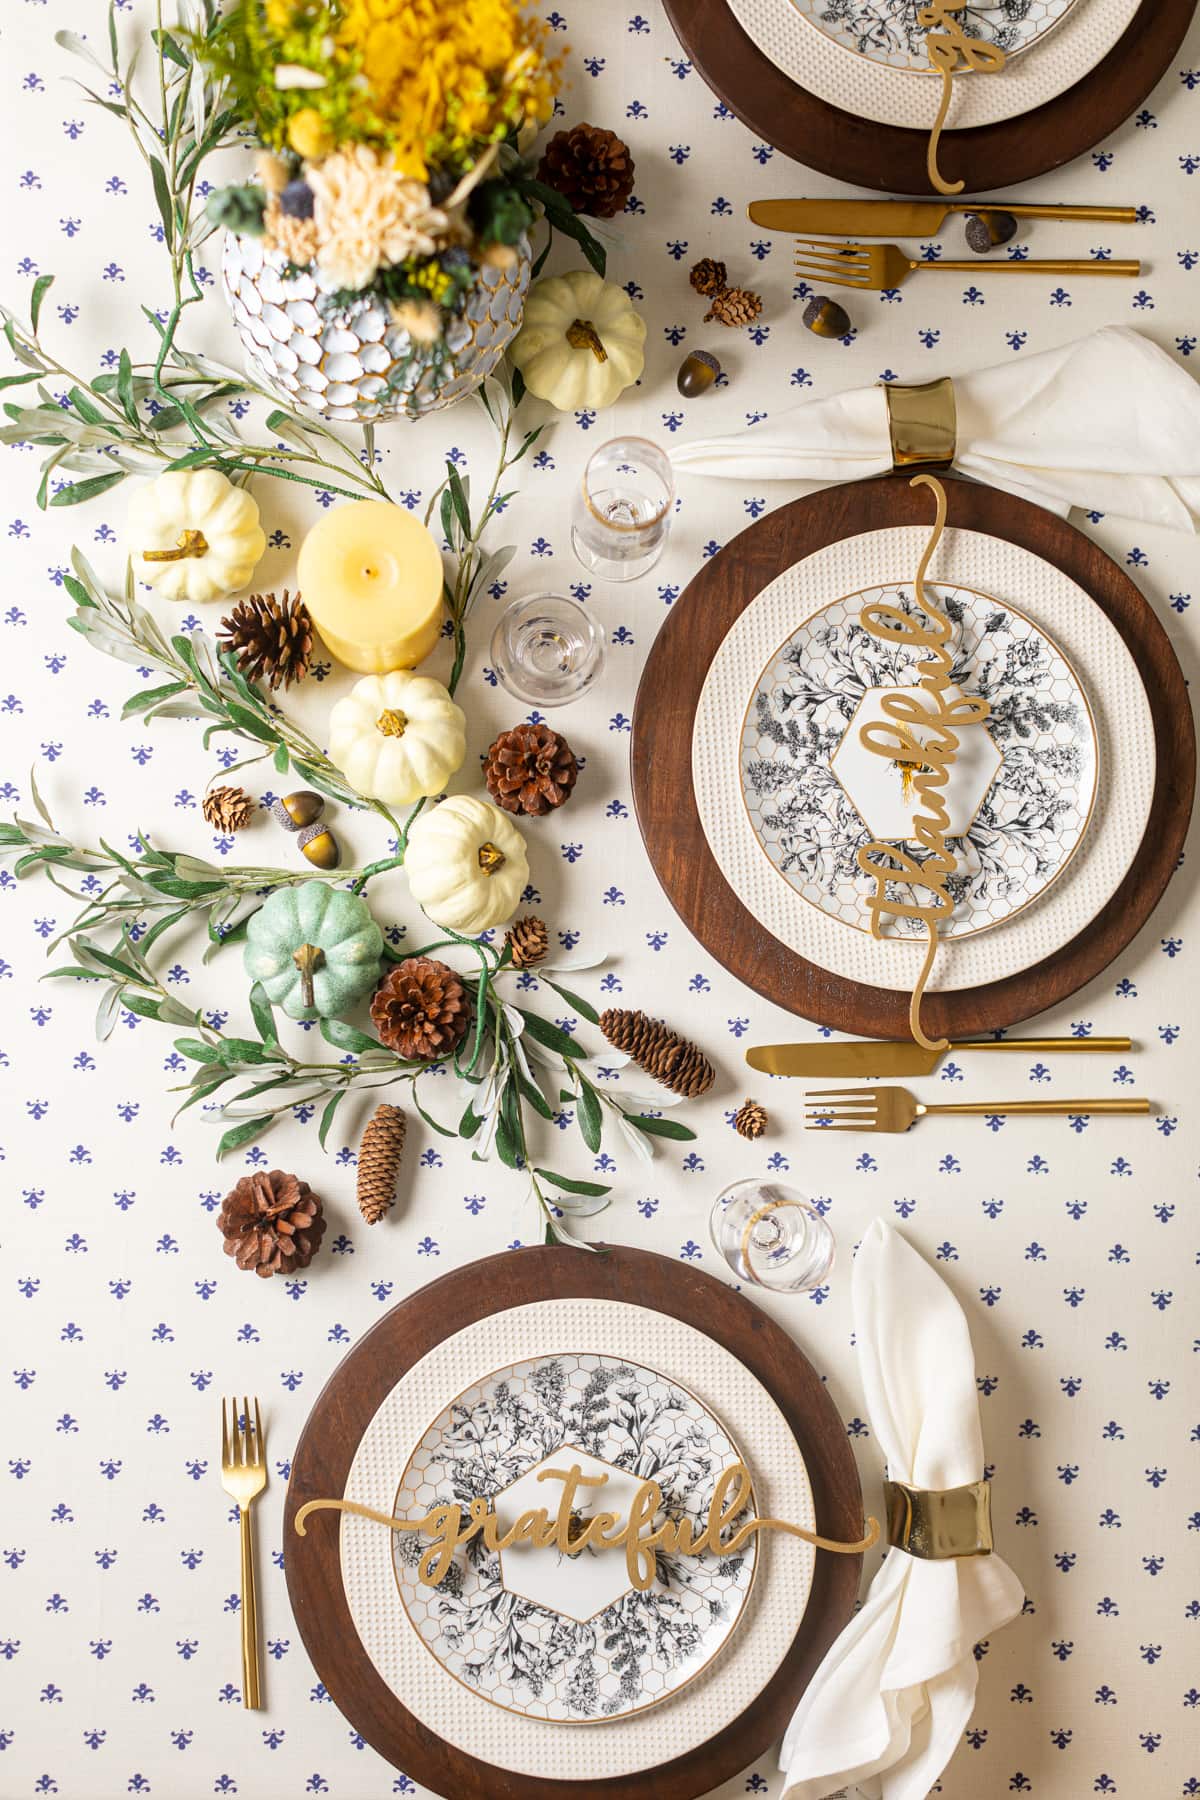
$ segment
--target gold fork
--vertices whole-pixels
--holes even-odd
[[[1137,277],[1142,270],[1139,260],[1088,259],[992,261],[977,257],[971,260],[920,260],[909,257],[897,244],[840,243],[834,240],[796,238],[795,273],[803,279],[840,286],[879,291],[898,288],[917,270],[929,269],[956,272],[989,273],[993,272]]]
[[[236,1398],[230,1399],[228,1420],[224,1399],[222,1403],[222,1484],[227,1494],[238,1504],[240,1518],[241,1578],[241,1629],[244,1707],[257,1710],[261,1706],[258,1649],[258,1631],[250,1505],[266,1486],[265,1445],[257,1396],[251,1426],[249,1398],[243,1398],[240,1416]]]
[[[922,1103],[906,1089],[896,1086],[880,1086],[806,1092],[806,1128],[894,1133],[905,1132],[917,1118],[941,1114],[997,1115],[1002,1114],[1040,1115],[1147,1114],[1151,1104],[1148,1099],[1133,1097],[1070,1100],[1051,1099],[992,1102]]]

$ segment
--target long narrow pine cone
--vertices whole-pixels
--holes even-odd
[[[357,1204],[366,1223],[371,1226],[380,1221],[394,1203],[397,1178],[403,1155],[407,1125],[405,1112],[393,1105],[381,1102],[366,1127],[360,1142],[357,1173]]]
[[[312,1192],[307,1183],[290,1172],[258,1170],[242,1178],[222,1202],[217,1221],[225,1241],[224,1248],[242,1270],[251,1270],[266,1279],[277,1273],[286,1275],[307,1267],[319,1246],[326,1226],[320,1197]]]
[[[307,673],[312,656],[313,621],[299,594],[291,596],[286,588],[279,598],[273,593],[253,594],[236,606],[231,614],[221,620],[220,646],[233,652],[241,672],[251,681],[266,679],[271,690],[288,687]]]
[[[715,1078],[714,1068],[697,1046],[662,1023],[637,1010],[608,1009],[600,1015],[600,1029],[611,1045],[627,1055],[644,1070],[669,1089],[688,1098],[698,1097],[709,1089]]]

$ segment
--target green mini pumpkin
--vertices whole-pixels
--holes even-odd
[[[334,890],[322,882],[312,881],[275,891],[248,923],[244,966],[252,981],[260,982],[270,1001],[295,1020],[342,1016],[377,983],[383,944],[382,933],[364,900],[345,890]]]

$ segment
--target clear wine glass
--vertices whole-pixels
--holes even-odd
[[[799,1292],[820,1286],[832,1268],[836,1246],[833,1231],[823,1216],[797,1191],[783,1184],[746,1178],[727,1187],[717,1196],[709,1222],[714,1245],[741,1280],[780,1292]]]
[[[649,570],[660,558],[669,535],[674,494],[673,474],[668,457],[658,446],[643,438],[628,437],[611,440],[598,448],[589,459],[575,498],[572,516],[572,544],[577,558],[590,572],[605,579],[622,582],[632,580]]]
[[[585,605],[569,596],[547,593],[512,601],[499,618],[490,644],[491,665],[504,687],[517,698],[540,707],[554,707],[575,700],[591,686],[603,669],[606,657],[606,635],[602,625]]]

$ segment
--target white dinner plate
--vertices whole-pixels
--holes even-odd
[[[1058,876],[985,931],[975,926],[944,940],[930,976],[930,991],[986,986],[1034,966],[1073,941],[1119,888],[1142,841],[1153,795],[1157,759],[1152,715],[1134,660],[1116,628],[1083,589],[1052,564],[1009,540],[949,525],[938,546],[928,576],[934,588],[990,595],[1016,628],[1034,634],[1018,640],[1035,659],[1050,655],[1063,691],[1086,696],[1098,745],[1090,820],[1063,847]],[[897,934],[876,938],[800,895],[767,853],[747,807],[743,771],[743,721],[764,674],[795,634],[848,595],[906,585],[927,543],[927,529],[913,526],[862,533],[832,543],[785,570],[745,607],[714,654],[697,707],[692,734],[692,781],[704,834],[726,880],[748,910],[776,939],[817,967],[868,985],[903,991],[912,987],[924,954],[921,940]]]
[[[924,0],[790,0],[800,17],[841,47],[872,62],[903,71],[937,75],[926,50],[927,28],[919,22]],[[1080,0],[971,0],[957,16],[969,36],[1000,50],[1010,59],[1039,44]]]
[[[937,95],[936,84],[913,71],[859,53],[801,14],[794,0],[726,0],[749,39],[793,82],[837,108],[875,123],[926,131],[933,121]],[[972,73],[955,80],[946,130],[971,129],[1034,111],[1075,85],[1110,52],[1134,19],[1143,0],[1075,0],[1026,52],[1011,57],[998,73]],[[823,0],[807,0],[815,11]]]

